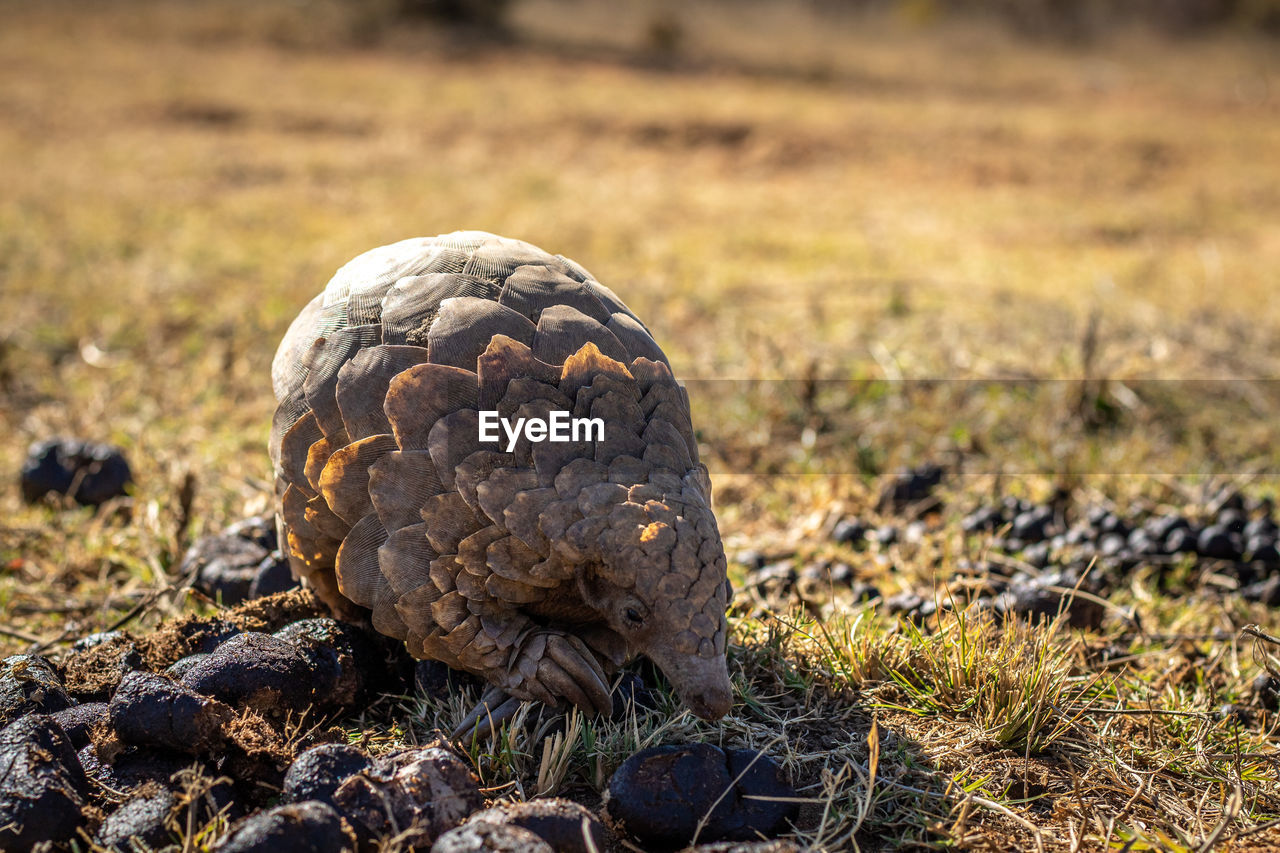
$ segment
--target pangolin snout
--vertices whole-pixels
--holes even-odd
[[[724,656],[703,658],[695,655],[678,655],[664,656],[659,653],[649,655],[671,682],[682,702],[698,717],[708,720],[717,720],[729,712],[733,701],[733,692]]]
[[[696,716],[709,721],[717,720],[727,714],[732,704],[732,692],[726,677],[724,684],[717,684],[701,688],[698,691],[682,697],[689,708]]]

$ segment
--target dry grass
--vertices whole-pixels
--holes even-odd
[[[102,512],[21,507],[15,489],[0,495],[0,645],[7,651],[108,626],[173,577],[188,539],[267,505],[268,361],[291,314],[351,255],[403,237],[475,226],[524,238],[582,261],[644,317],[693,388],[729,550],[747,545],[843,556],[890,590],[941,581],[971,545],[955,529],[889,554],[895,571],[822,543],[824,526],[844,512],[868,513],[874,473],[927,455],[971,473],[951,482],[953,507],[1002,491],[1041,494],[1063,484],[1079,499],[1195,507],[1227,473],[1257,492],[1273,492],[1275,397],[1266,383],[1160,384],[1149,380],[1267,378],[1279,373],[1280,106],[1275,45],[1230,39],[1165,43],[1125,35],[1084,50],[1022,44],[980,27],[924,31],[865,17],[807,22],[790,4],[687,12],[678,54],[654,54],[653,5],[603,23],[592,4],[531,0],[516,7],[525,42],[472,43],[427,30],[390,29],[374,3],[356,17],[335,4],[4,3],[0,45],[0,184],[0,470],[15,471],[30,439],[63,432],[117,441],[128,449],[139,479],[131,504]],[[1263,850],[1280,844],[1274,718],[1238,728],[1212,711],[1245,695],[1258,666],[1238,629],[1251,621],[1277,631],[1275,613],[1210,594],[1170,600],[1140,570],[1114,603],[1140,613],[1141,627],[1113,618],[1099,634],[954,620],[927,634],[844,602],[820,616],[738,617],[733,662],[741,705],[714,727],[667,709],[621,725],[576,719],[550,747],[528,716],[476,764],[487,785],[528,795],[552,789],[592,799],[620,759],[645,744],[687,738],[771,748],[810,798],[798,836],[820,848],[929,846],[993,849]],[[460,715],[456,704],[371,714],[357,734],[375,744],[422,737]],[[1088,379],[1033,387],[896,381],[993,378]],[[1111,643],[1129,648],[1127,663],[1104,667],[1095,651]],[[188,526],[181,491],[188,474],[198,485]]]

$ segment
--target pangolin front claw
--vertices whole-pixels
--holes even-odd
[[[519,708],[522,700],[511,696],[498,687],[491,687],[485,691],[479,702],[450,735],[450,740],[456,741],[464,739],[485,739],[495,734],[503,722],[511,718]]]
[[[582,641],[570,635],[549,631],[542,634],[545,642],[527,643],[512,668],[512,672],[533,673],[514,687],[514,692],[524,692],[549,704],[566,701],[587,713],[609,714],[612,705],[607,677],[598,659]]]

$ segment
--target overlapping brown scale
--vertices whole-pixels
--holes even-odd
[[[642,436],[649,448],[660,447],[664,459],[671,461],[663,466],[682,474],[692,468],[694,463],[689,453],[685,438],[673,424],[661,418],[652,417],[644,428]],[[658,465],[646,449],[645,461]]]
[[[348,436],[353,440],[379,434],[391,434],[391,426],[383,405],[390,382],[395,376],[413,366],[429,361],[428,349],[422,347],[399,345],[381,345],[363,349],[340,368],[335,388],[335,398]]]
[[[507,385],[506,391],[497,404],[496,409],[501,417],[510,419],[516,417],[519,410],[530,402],[543,401],[548,409],[570,410],[572,402],[560,392],[554,383],[550,383],[530,377],[513,379]]]
[[[606,328],[623,344],[631,358],[643,357],[656,361],[667,363],[666,356],[644,327],[630,314],[615,311],[606,324]]]
[[[371,620],[374,627],[381,634],[401,640],[405,640],[409,633],[409,628],[397,611],[395,605],[400,596],[386,584],[379,588],[371,605]]]
[[[384,403],[384,409],[399,447],[403,450],[428,450],[430,431],[441,417],[461,409],[475,409],[478,399],[477,378],[475,373],[455,367],[433,364],[420,364],[405,370],[391,380]],[[443,481],[445,472],[439,472]]]
[[[576,281],[583,282],[593,281],[594,276],[577,262],[557,253],[554,257],[564,269],[566,275]]]
[[[364,607],[372,607],[380,588],[390,587],[379,568],[378,551],[388,538],[386,532],[382,527],[375,514],[371,513],[358,521],[345,538],[337,556],[335,568],[339,589],[346,598]]]
[[[331,454],[320,475],[320,491],[329,507],[343,520],[353,525],[375,510],[369,492],[370,467],[383,456],[398,449],[394,438],[389,435],[375,435],[355,442],[339,449]]]
[[[368,492],[372,503],[385,529],[392,533],[405,526],[422,523],[421,511],[429,498],[444,491],[428,451],[421,450],[388,452],[369,468]]]
[[[470,297],[456,297],[442,301],[436,317],[429,328],[427,345],[432,363],[474,369],[480,356],[487,349],[494,335],[503,335],[531,346],[536,336],[536,328],[530,320],[516,311],[492,301]]]
[[[501,287],[489,280],[453,273],[441,272],[404,278],[398,281],[387,292],[383,299],[381,320],[383,344],[410,344],[425,346],[429,330],[443,300],[456,297],[471,297],[490,300],[496,299]]]
[[[507,537],[507,533],[495,525],[490,525],[474,533],[459,543],[456,556],[457,562],[463,570],[479,577],[485,577],[489,572],[486,562],[486,556],[488,548],[492,543]]]
[[[571,305],[560,304],[546,307],[541,313],[531,347],[536,358],[549,363],[563,363],[589,341],[604,355],[621,363],[628,358],[627,350],[615,336],[600,322]]]
[[[390,534],[379,550],[379,566],[390,587],[399,595],[403,595],[425,584],[430,585],[436,599],[441,593],[430,580],[429,565],[439,556],[431,547],[427,537],[427,524],[421,523],[400,528]]]
[[[571,307],[602,325],[607,323],[611,313],[589,286],[545,265],[525,265],[515,269],[506,279],[498,299],[499,303],[513,309],[538,324],[545,309],[559,306]],[[563,358],[554,360],[559,363]]]
[[[549,486],[553,484],[556,476],[567,465],[578,459],[594,459],[594,442],[579,441],[581,442],[545,442],[531,445],[527,462],[518,452],[516,457],[521,463],[531,466],[537,474],[539,486]]]
[[[464,271],[468,274],[499,281],[505,280],[515,269],[527,265],[542,265],[566,274],[569,270],[560,259],[526,242],[500,237],[493,237],[486,240],[474,250]]]
[[[307,501],[304,512],[307,522],[324,535],[339,541],[349,532],[351,525],[335,514],[330,508],[323,495],[317,495]]]
[[[498,470],[511,468],[515,462],[513,454],[491,450],[480,450],[469,455],[455,467],[455,488],[472,509],[487,514],[478,496],[478,490]],[[492,521],[501,523],[501,515],[496,518],[489,516]]]
[[[479,507],[488,518],[505,529],[506,510],[515,503],[518,493],[538,488],[538,480],[536,472],[528,468],[494,468],[486,478],[474,488]],[[494,454],[504,457],[508,454]]]
[[[294,484],[289,484],[281,496],[280,505],[281,514],[288,527],[303,538],[312,540],[327,536],[307,518],[307,508],[308,496]]]
[[[314,341],[316,324],[323,309],[323,295],[316,295],[301,311],[290,325],[273,359],[271,368],[273,389],[276,400],[282,401],[292,398],[300,392],[305,375],[301,360]]]
[[[305,473],[308,454],[312,445],[324,438],[313,413],[308,412],[283,435],[280,447],[279,470],[286,481],[309,493],[308,498],[316,493],[308,481]]]
[[[456,488],[455,478],[457,467],[472,453],[487,449],[480,444],[478,435],[479,419],[478,412],[472,408],[446,414],[434,423],[428,436],[427,446],[441,482],[446,489]]]
[[[402,277],[414,275],[422,271],[429,265],[440,242],[437,238],[412,238],[366,251],[350,261],[338,270],[326,286],[323,296],[325,306],[343,302],[353,293],[384,290]]]
[[[307,358],[308,374],[303,386],[306,403],[315,414],[316,419],[325,436],[334,444],[349,443],[345,428],[334,393],[340,368],[360,350],[380,342],[380,328],[375,324],[338,329],[327,337],[317,339],[309,351]]]
[[[310,491],[316,494],[320,493],[320,477],[327,462],[332,453],[333,448],[327,439],[322,438],[311,445],[306,454],[304,471],[305,484],[310,487]],[[304,481],[297,481],[300,485]]]
[[[541,517],[554,504],[562,500],[554,488],[539,486],[517,492],[508,504],[502,508],[502,526],[532,549],[544,557],[550,554],[549,540],[541,525]]]
[[[633,419],[639,422],[630,426],[631,431],[638,431],[643,421],[643,415],[638,404],[641,397],[640,392],[633,378],[628,375],[617,375],[598,371],[591,379],[589,384],[578,387],[574,399],[573,414],[578,417],[587,417],[591,415],[592,407],[599,398],[610,395],[620,398],[636,406],[634,416],[627,414],[627,419]],[[609,364],[619,364],[610,360]],[[566,382],[567,387],[572,383]]]
[[[455,554],[461,541],[482,527],[482,523],[468,504],[456,492],[448,491],[429,498],[422,507],[421,516],[428,526],[427,536],[434,550],[440,554]]]
[[[476,367],[479,385],[479,409],[506,411],[506,417],[522,402],[533,397],[514,398],[504,406],[501,402],[519,388],[525,388],[527,394],[546,394],[543,388],[554,390],[559,381],[560,367],[536,360],[528,345],[505,335],[494,336],[477,361]],[[557,392],[556,397],[567,405],[569,401]]]
[[[534,573],[534,567],[542,563],[542,556],[535,552],[516,537],[507,535],[491,543],[485,551],[485,566],[488,571],[507,579],[526,585],[551,589],[559,585],[559,580],[544,574]],[[482,572],[480,576],[487,577],[488,573]]]

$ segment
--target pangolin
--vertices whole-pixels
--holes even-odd
[[[410,654],[477,674],[492,686],[474,715],[528,699],[607,713],[610,676],[632,655],[646,655],[664,672],[685,705],[703,719],[718,719],[730,709],[732,694],[726,664],[726,559],[710,501],[711,483],[699,459],[687,395],[649,331],[618,297],[575,262],[523,242],[482,232],[460,232],[409,240],[368,251],[342,267],[292,323],[275,356],[271,374],[277,402],[269,450],[275,467],[279,529],[293,569],[338,615],[370,618],[378,632],[403,640]],[[573,442],[480,440],[480,413],[548,420],[553,412],[602,420],[604,434]]]

